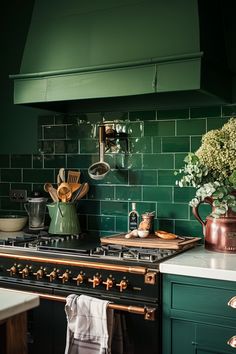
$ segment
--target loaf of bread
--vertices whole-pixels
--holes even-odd
[[[173,239],[177,238],[177,234],[176,236],[175,234],[160,230],[156,230],[155,233],[155,235],[163,239]]]

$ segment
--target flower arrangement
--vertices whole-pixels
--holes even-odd
[[[232,211],[236,212],[236,126],[236,118],[232,118],[220,129],[212,130],[206,133],[202,138],[202,143],[199,149],[194,153],[189,153],[184,160],[185,164],[183,168],[175,171],[175,175],[181,174],[181,178],[176,183],[179,187],[191,186],[196,188],[196,194],[189,204],[191,206],[196,206],[207,197],[211,197],[213,201],[213,211],[211,215],[213,217],[218,218],[226,213],[230,207]]]

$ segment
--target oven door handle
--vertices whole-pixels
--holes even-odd
[[[156,308],[152,307],[144,306],[143,307],[128,305],[122,305],[113,303],[109,303],[107,308],[111,308],[111,309],[123,311],[136,314],[143,315],[145,320],[150,320],[154,321],[156,317]],[[53,301],[66,302],[66,297],[37,292],[17,290],[18,291],[24,293],[38,295],[40,298],[49,300]],[[7,289],[10,291],[16,291],[12,289],[11,289]]]
[[[112,303],[108,303],[108,308],[127,312],[136,314],[143,315],[145,320],[155,320],[155,318],[156,308],[144,306],[142,307],[130,305],[123,305]],[[62,296],[53,295],[41,293],[34,292],[34,294],[36,294],[40,296],[40,298],[46,299],[54,301],[66,302],[66,298]]]

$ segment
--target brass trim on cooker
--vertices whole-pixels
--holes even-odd
[[[26,260],[27,262],[32,261],[47,263],[54,263],[69,266],[67,265],[73,266],[88,267],[96,269],[100,269],[114,271],[127,272],[125,273],[138,274],[145,275],[147,272],[147,268],[139,266],[124,266],[106,263],[100,263],[84,261],[77,261],[65,259],[49,258],[34,256],[28,256],[12,254],[0,253],[0,257],[11,258],[16,258],[22,260]]]
[[[136,314],[143,315],[145,320],[155,320],[155,317],[156,309],[151,307],[145,307],[147,306],[142,307],[129,305],[122,305],[113,303],[109,303],[107,308],[111,308],[111,309],[123,311]],[[45,294],[43,293],[32,292],[32,294],[36,294],[40,296],[40,298],[42,298],[50,300],[62,302],[66,302],[66,298],[61,296]]]
[[[155,320],[156,308],[150,307],[145,307],[147,306],[142,307],[129,305],[123,305],[111,303],[109,303],[107,308],[111,308],[111,309],[123,311],[136,314],[143,315],[145,320],[150,320],[154,321]],[[62,302],[66,302],[66,297],[55,295],[53,295],[42,293],[32,291],[14,290],[16,289],[2,288],[13,292],[17,291],[26,294],[37,295],[41,298],[43,299]]]

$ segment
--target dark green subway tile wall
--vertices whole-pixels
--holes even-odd
[[[195,152],[201,144],[202,134],[212,129],[218,129],[232,116],[236,114],[236,106],[186,107],[180,109],[172,110],[159,110],[122,112],[92,113],[88,112],[70,115],[47,115],[38,117],[38,154],[32,153],[22,155],[10,154],[0,155],[0,211],[24,213],[24,207],[22,203],[17,203],[9,201],[9,190],[14,189],[26,189],[28,193],[37,190],[41,192],[50,199],[43,189],[44,182],[51,182],[56,188],[56,177],[60,167],[65,167],[66,173],[70,169],[79,169],[81,173],[81,182],[87,181],[90,186],[89,194],[78,202],[77,208],[82,229],[93,237],[97,235],[106,235],[127,231],[127,215],[131,207],[131,202],[136,202],[137,208],[140,215],[147,211],[155,211],[155,228],[159,228],[184,235],[197,236],[202,236],[202,227],[192,214],[188,203],[196,191],[192,188],[180,188],[176,186],[176,177],[173,171],[182,167],[185,155],[190,151]],[[110,164],[111,170],[104,179],[99,181],[91,179],[88,174],[88,167],[99,160],[98,125],[105,121],[117,134],[108,147],[104,160]],[[207,206],[201,206],[203,218],[210,212]]]

